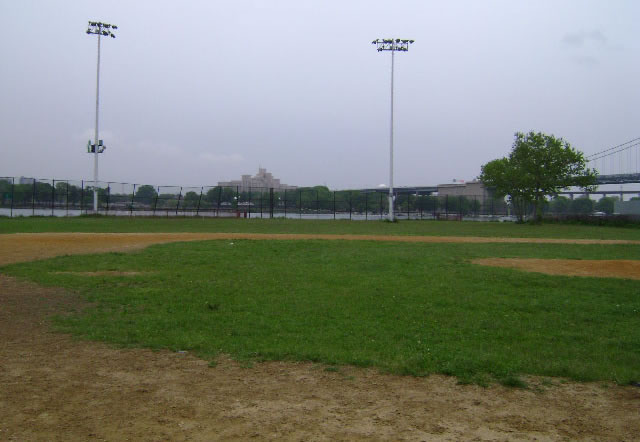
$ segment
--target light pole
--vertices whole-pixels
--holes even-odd
[[[106,148],[99,139],[98,131],[99,99],[100,62],[100,46],[101,36],[109,36],[115,39],[115,34],[111,31],[119,28],[115,25],[106,23],[89,21],[86,33],[90,35],[93,34],[98,36],[97,41],[97,65],[96,88],[96,102],[95,125],[95,140],[93,146],[89,143],[88,148],[88,152],[94,154],[94,212],[97,213],[98,209],[98,193],[97,189],[98,183],[98,154],[103,152]]]
[[[390,172],[389,199],[389,221],[394,221],[393,183],[393,159],[394,155],[393,151],[394,147],[394,55],[396,51],[407,52],[410,44],[414,43],[414,40],[400,39],[377,39],[372,42],[372,44],[376,44],[378,52],[385,51],[391,51],[391,93],[390,132]]]

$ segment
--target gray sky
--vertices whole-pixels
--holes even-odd
[[[88,19],[118,24],[117,39],[102,39],[100,134],[109,148],[100,158],[100,180],[173,185],[209,185],[266,167],[285,183],[296,185],[325,184],[334,189],[369,187],[388,182],[390,52],[377,53],[371,41],[377,38],[414,38],[408,53],[396,53],[395,185],[427,185],[477,177],[481,164],[509,153],[515,131],[538,130],[563,137],[587,155],[640,136],[640,41],[637,20],[640,16],[640,1],[537,0],[449,1],[272,0],[188,1],[0,0],[0,55],[0,176],[29,176],[60,179],[93,179],[93,159],[86,151],[86,142],[93,135],[95,104],[96,37],[85,35]]]

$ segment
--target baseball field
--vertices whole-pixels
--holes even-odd
[[[0,440],[130,439],[173,440],[247,439],[332,440],[380,439],[437,440],[630,440],[640,433],[640,326],[640,229],[579,226],[429,221],[375,222],[271,220],[162,219],[84,217],[71,219],[35,218],[0,219],[0,385]]]

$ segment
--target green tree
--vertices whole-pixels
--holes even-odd
[[[490,162],[482,166],[482,171],[479,178],[486,187],[493,189],[495,195],[499,197],[507,196],[510,204],[519,220],[523,220],[527,207],[530,201],[530,196],[525,188],[523,188],[520,181],[519,172],[516,167],[509,158],[501,158]]]
[[[547,196],[554,194],[564,188],[575,186],[592,191],[596,184],[596,170],[587,168],[583,153],[574,149],[567,141],[554,136],[532,131],[526,134],[518,132],[508,157],[491,161],[482,167],[480,179],[487,187],[493,188],[497,195],[507,196],[516,211],[517,216],[521,221],[528,210],[529,205],[533,204],[533,213],[536,219],[540,220]]]
[[[236,187],[223,187],[217,186],[209,189],[203,196],[203,200],[207,203],[205,207],[211,207],[215,208],[224,203],[233,203],[236,195]]]
[[[565,214],[569,212],[571,204],[571,200],[567,197],[563,196],[557,196],[550,201],[549,206],[549,212],[556,214]]]
[[[135,195],[135,200],[142,204],[149,205],[149,206],[153,204],[156,198],[157,194],[156,190],[153,186],[149,185],[142,185],[137,188]]]
[[[190,208],[195,208],[197,207],[200,196],[199,194],[193,191],[189,191],[184,195],[183,202],[183,208],[189,209]]]
[[[589,214],[593,211],[594,203],[591,199],[586,196],[584,197],[576,198],[571,201],[571,213],[576,214]]]
[[[5,206],[5,205],[10,203],[11,199],[12,187],[12,183],[8,180],[0,180],[0,206]]]
[[[619,200],[619,197],[609,197],[603,196],[594,206],[595,210],[603,212],[609,215],[614,213],[615,202]]]

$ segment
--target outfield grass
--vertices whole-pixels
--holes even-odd
[[[447,236],[518,237],[576,238],[601,239],[623,239],[640,240],[640,227],[608,227],[548,224],[537,225],[491,222],[421,221],[402,221],[395,223],[380,221],[314,220],[268,219],[182,218],[112,217],[70,217],[66,218],[46,217],[22,217],[18,218],[0,218],[0,233],[35,232],[225,232],[357,234]]]
[[[469,260],[478,257],[512,257],[594,259],[640,259],[640,248],[636,245],[469,244],[418,244],[375,242],[226,240],[157,245],[136,253],[61,257],[43,261],[5,266],[1,272],[75,290],[96,304],[84,312],[57,318],[57,328],[89,339],[107,341],[118,345],[187,350],[212,361],[221,353],[243,360],[298,360],[377,367],[386,372],[416,375],[439,373],[457,376],[464,382],[517,384],[520,375],[560,376],[583,381],[614,381],[622,384],[640,380],[640,282],[620,279],[552,276],[469,264]],[[394,225],[382,223],[354,223],[345,225],[380,230],[376,233],[430,231],[466,226],[466,223],[405,223]],[[331,227],[333,223],[247,223],[241,222],[208,223],[233,229],[237,226],[310,229],[307,225]],[[102,271],[143,271],[135,276],[83,276],[57,272]],[[105,225],[113,220],[84,220],[78,225]],[[517,236],[521,226],[495,225]],[[141,226],[134,219],[119,226]],[[58,222],[42,219],[40,227]],[[190,220],[187,224],[194,227],[200,220]]]

